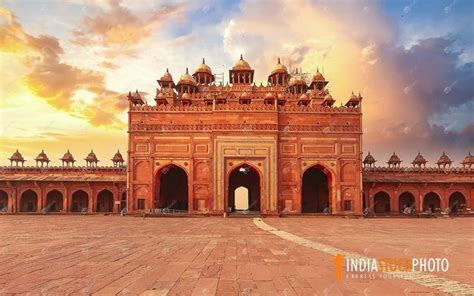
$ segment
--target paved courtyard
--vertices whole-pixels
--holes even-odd
[[[412,281],[397,279],[336,279],[332,255],[281,237],[257,225],[261,222],[250,218],[146,218],[107,216],[78,216],[6,215],[0,217],[0,295],[14,293],[57,294],[192,295],[434,295],[445,294],[431,286],[417,284]],[[446,279],[474,286],[474,220],[470,218],[404,219],[357,219],[296,217],[292,218],[264,218],[262,223],[311,242],[370,257],[447,257],[450,263],[449,272],[436,275]]]

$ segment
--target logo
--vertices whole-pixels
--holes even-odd
[[[335,275],[337,280],[348,279],[372,279],[379,278],[388,279],[387,274],[393,276],[393,278],[402,278],[416,272],[430,273],[437,272],[447,272],[449,269],[449,260],[446,258],[411,258],[407,257],[395,258],[382,257],[378,258],[360,257],[355,256],[353,257],[340,254],[336,254],[332,261],[335,267]]]

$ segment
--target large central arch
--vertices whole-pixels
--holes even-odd
[[[166,166],[159,170],[156,175],[155,186],[154,208],[166,208],[187,211],[188,209],[188,176],[184,169],[176,165],[171,164],[171,165]]]
[[[307,169],[304,173],[302,179],[301,209],[302,213],[316,213],[331,212],[330,208],[331,204],[330,199],[330,179],[329,170],[323,167],[317,165]]]
[[[254,211],[260,211],[261,197],[261,180],[259,172],[253,167],[247,164],[243,164],[234,168],[229,174],[228,197],[228,210],[233,211],[245,210]]]

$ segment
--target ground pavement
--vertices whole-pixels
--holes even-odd
[[[297,238],[365,256],[394,256],[447,257],[450,262],[450,271],[439,276],[472,286],[474,270],[473,248],[474,220],[470,218],[441,219],[356,219],[303,217],[293,218],[266,218],[261,220],[249,218],[145,218],[91,215],[0,215],[0,294],[21,293],[45,294],[150,295],[401,295],[441,295],[445,293],[435,288],[400,279],[336,279],[332,255],[285,238],[261,225],[266,225]]]

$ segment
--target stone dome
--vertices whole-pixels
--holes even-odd
[[[251,68],[247,61],[244,60],[242,55],[241,55],[239,60],[234,64],[233,69],[234,70],[251,70]]]

